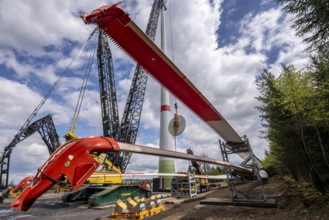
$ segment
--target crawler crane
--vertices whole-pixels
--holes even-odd
[[[102,118],[103,132],[103,136],[113,138],[119,141],[127,143],[134,144],[136,140],[141,116],[148,75],[146,71],[138,64],[136,66],[126,104],[124,110],[121,122],[120,124],[116,93],[115,80],[115,76],[113,67],[112,54],[105,34],[103,30],[99,28],[98,35],[98,45],[97,52],[98,72],[99,84]],[[109,154],[95,154],[94,159],[103,165],[103,169],[94,173],[88,180],[91,185],[105,185],[122,184],[122,176],[106,176],[106,174],[120,174],[125,172],[130,160],[131,152],[118,152]],[[150,39],[154,40],[155,38],[159,15],[160,10],[164,0],[154,0],[146,29],[146,34]],[[95,192],[99,192],[101,190],[93,186],[89,186],[75,192],[70,192],[63,196],[64,201],[69,201],[81,199],[82,197],[86,199]],[[76,125],[72,123],[70,131],[66,136],[72,139],[78,139],[74,132]],[[97,200],[97,195],[93,195],[93,200]],[[79,113],[72,117],[76,120]],[[101,195],[104,199],[104,194]]]
[[[95,161],[91,154],[96,153],[116,153],[120,152],[136,153],[192,160],[214,164],[224,167],[229,173],[233,173],[237,176],[247,176],[259,178],[261,174],[258,169],[252,150],[247,139],[242,139],[215,108],[175,65],[161,51],[138,27],[124,10],[118,7],[118,3],[101,7],[89,14],[80,15],[86,24],[93,23],[98,25],[113,40],[162,84],[194,112],[225,140],[224,147],[230,148],[230,152],[239,154],[246,161],[253,161],[254,166],[246,166],[229,163],[227,159],[220,160],[188,154],[178,152],[119,142],[112,138],[104,137],[88,137],[66,143],[59,147],[39,169],[30,186],[27,186],[19,196],[13,203],[11,207],[24,211],[28,210],[38,197],[48,190],[59,180],[66,176],[74,189],[78,189],[98,167],[99,163]],[[267,201],[266,197],[262,196],[262,201]]]
[[[226,141],[225,146],[230,148],[233,152],[237,153],[246,160],[254,162],[255,160],[248,141],[240,137],[224,118],[202,94],[175,65],[161,51],[138,27],[131,19],[128,14],[116,4],[101,7],[89,14],[80,15],[86,24],[95,23],[113,40],[133,58],[146,70],[203,120]],[[247,167],[240,165],[229,163],[224,157],[224,161],[189,154],[119,142],[112,138],[102,137],[88,137],[66,143],[57,149],[38,171],[31,185],[26,187],[16,200],[13,203],[11,207],[25,211],[29,209],[36,199],[49,189],[59,180],[66,176],[74,189],[78,189],[92,173],[96,170],[99,165],[93,158],[92,153],[114,153],[123,152],[136,153],[169,157],[198,161],[219,165],[226,168],[229,173],[233,173],[237,176],[248,176],[260,178],[260,173],[257,166]],[[266,197],[261,198],[265,201]]]

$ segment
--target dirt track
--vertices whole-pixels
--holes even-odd
[[[319,204],[315,203],[306,208],[300,196],[296,195],[292,196],[288,196],[288,187],[280,177],[275,177],[270,179],[268,183],[264,186],[269,199],[276,199],[278,204],[278,208],[263,208],[253,207],[231,206],[207,205],[201,205],[199,201],[195,201],[190,203],[185,203],[178,205],[174,205],[168,206],[168,211],[162,213],[145,219],[150,220],[155,220],[159,219],[168,220],[197,220],[201,219],[214,220],[247,220],[251,219],[255,220],[284,220],[288,219],[291,220],[312,219],[325,220],[329,219],[329,210],[328,212],[329,205],[328,201]],[[228,188],[224,188],[211,193],[206,196],[208,198],[230,198],[230,194]],[[246,184],[238,187],[243,191],[258,192],[259,188],[254,184]]]

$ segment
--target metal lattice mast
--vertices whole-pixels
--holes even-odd
[[[121,123],[119,136],[118,141],[134,144],[136,140],[138,131],[139,125],[143,104],[146,87],[147,83],[148,74],[141,66],[137,64],[132,81],[131,87],[128,96],[122,119]],[[146,30],[146,34],[154,41],[155,38],[159,15],[160,10],[164,0],[155,0],[152,7]],[[112,156],[111,160],[116,166],[120,167],[122,172],[126,170],[132,153],[125,152],[125,153],[122,152]]]
[[[107,37],[103,33],[103,31],[99,28],[99,34],[97,54],[98,66],[99,83],[101,108],[103,128],[103,135],[107,137],[118,138],[119,126],[119,117],[117,101],[116,92],[115,81],[114,77],[112,56],[110,48],[108,44]]]
[[[35,123],[37,128],[38,126],[38,132],[42,138],[48,149],[50,156],[61,144],[61,143],[59,139],[59,135],[57,133],[53,120],[51,115],[50,114],[45,117],[39,120],[31,125],[32,127]]]
[[[36,121],[31,124],[28,124],[21,128],[19,132],[15,136],[11,143],[5,148],[3,153],[0,158],[0,164],[1,168],[0,172],[0,180],[1,186],[0,188],[4,188],[4,189],[8,187],[9,175],[10,156],[13,149],[18,143],[24,140],[33,134],[38,131],[48,148],[49,153],[52,154],[60,145],[59,137],[56,131],[51,115],[48,115]]]

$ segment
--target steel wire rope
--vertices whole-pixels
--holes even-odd
[[[29,117],[23,125],[16,136],[25,129],[25,127],[29,125],[29,124],[32,120],[37,114],[48,98],[52,95],[55,90],[59,85],[59,84],[65,75],[69,70],[71,66],[87,45],[89,40],[91,39],[95,32],[96,32],[97,28],[95,28],[91,33],[88,38],[86,42],[81,48],[78,52],[73,58],[69,64],[60,75],[59,77],[48,91],[41,101]]]
[[[174,50],[173,29],[172,31],[172,9],[171,5],[168,0],[169,21],[170,35],[170,40],[171,52],[172,62],[175,63]],[[177,97],[175,96],[174,95],[175,111],[176,109],[174,118],[176,122],[174,124],[178,122],[178,118],[177,107],[178,109]],[[177,144],[176,135],[174,135],[174,141],[175,151],[177,151]],[[174,127],[175,131],[177,128]]]
[[[168,6],[169,16],[169,20],[170,26],[169,24],[170,30],[170,39],[171,51],[172,61],[174,62],[175,60],[173,51],[174,49],[173,41],[172,26],[172,20],[171,9],[171,5],[168,0]]]
[[[172,23],[172,11],[171,7],[172,8],[170,3],[168,0],[168,7],[169,15],[169,19],[170,35],[170,40],[171,52],[172,62],[175,63],[174,60],[175,62],[174,51],[174,42],[173,38]],[[175,95],[174,98],[175,96],[174,100],[175,98],[175,103],[177,103],[177,99]]]
[[[78,99],[77,104],[75,108],[74,114],[72,120],[70,129],[71,131],[75,131],[77,122],[78,120],[82,104],[82,103],[86,89],[88,82],[89,77],[91,70],[92,65],[95,54],[96,48],[96,42],[95,42],[93,47],[91,48],[95,48],[91,51],[89,58],[88,63],[83,80],[82,85],[80,90]]]

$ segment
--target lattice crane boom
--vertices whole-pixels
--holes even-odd
[[[51,115],[50,114],[30,124],[24,125],[16,135],[9,145],[5,147],[4,151],[0,158],[0,178],[1,188],[8,188],[9,174],[10,158],[13,148],[19,143],[32,135],[36,132],[39,132],[43,140],[47,146],[49,153],[52,154],[60,145],[59,137],[56,131]]]
[[[103,128],[103,135],[107,137],[117,138],[119,130],[119,117],[117,100],[115,82],[113,66],[112,54],[106,37],[101,29],[99,29],[97,54],[98,70],[99,81],[100,95],[101,108]]]
[[[138,64],[136,67],[132,81],[126,104],[121,122],[117,139],[119,141],[127,143],[134,144],[136,140],[141,116],[143,104],[147,82],[148,77],[148,73]],[[160,10],[163,5],[163,0],[155,0],[152,7],[146,30],[146,34],[153,42],[155,38],[158,21]],[[120,167],[121,171],[124,172],[128,166],[131,155],[131,152],[119,152],[121,153],[113,154],[109,155],[111,160],[115,166]],[[117,108],[113,108],[109,110],[112,111],[113,119],[111,120],[113,124],[113,129],[116,129],[117,123],[115,118],[117,115]],[[110,93],[113,97],[112,101],[117,98],[114,98],[115,94],[115,89],[114,92]],[[104,125],[104,118],[103,120],[103,127]],[[113,79],[115,77],[109,77]],[[112,88],[114,88],[114,83]],[[112,135],[111,137],[116,137]]]

